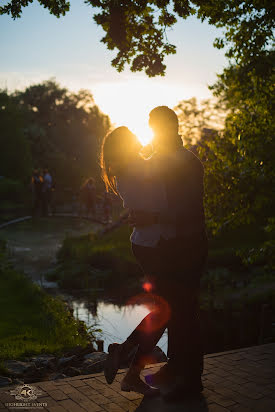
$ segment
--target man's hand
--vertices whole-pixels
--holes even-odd
[[[155,213],[142,211],[130,210],[128,221],[129,225],[133,227],[142,227],[151,225],[157,223],[157,216]]]

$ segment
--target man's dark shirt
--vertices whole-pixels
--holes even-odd
[[[168,210],[166,214],[163,218],[168,220],[175,224],[177,229],[177,236],[186,236],[198,234],[205,231],[205,219],[203,202],[204,192],[204,170],[202,162],[192,152],[181,146],[176,150],[166,155],[159,156],[161,175],[166,188],[168,204]]]

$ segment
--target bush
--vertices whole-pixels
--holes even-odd
[[[79,345],[84,347],[93,340],[93,335],[82,322],[72,317],[63,301],[58,298],[51,297],[43,290],[24,275],[14,270],[7,258],[5,252],[5,246],[3,241],[0,246],[0,311],[3,315],[0,320],[0,361],[6,359],[15,359],[42,353],[42,352],[59,354],[72,348]]]
[[[0,179],[0,200],[3,201],[21,202],[26,196],[26,189],[23,184],[22,182],[15,180],[3,177],[1,178]]]

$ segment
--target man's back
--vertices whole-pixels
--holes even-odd
[[[205,231],[205,220],[203,203],[204,189],[203,179],[204,175],[204,169],[200,160],[190,151],[181,146],[179,149],[162,157],[162,177],[165,182],[169,213],[172,216],[177,229],[177,236],[191,235]]]

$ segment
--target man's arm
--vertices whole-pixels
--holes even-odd
[[[191,178],[188,183],[190,186],[189,190],[182,192],[181,185],[185,185],[186,181],[184,177],[181,179],[179,174],[178,182],[172,184],[172,195],[176,194],[179,203],[181,202],[180,207],[176,208],[176,210],[169,208],[160,212],[149,212],[133,210],[130,212],[129,222],[131,226],[146,226],[159,223],[160,224],[170,224],[178,226],[189,225],[193,221],[195,225],[201,218],[204,218],[203,202],[204,192],[204,185],[203,181],[204,175],[204,168],[198,158],[197,162],[193,163],[193,167],[189,169],[189,171]],[[192,197],[188,199],[184,196],[189,196]],[[175,193],[178,192],[179,196]]]

